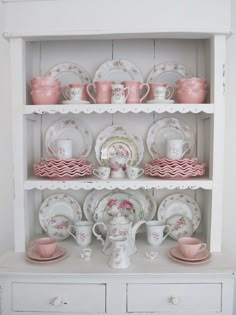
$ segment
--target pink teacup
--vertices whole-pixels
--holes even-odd
[[[133,104],[137,103],[142,103],[143,101],[147,96],[150,90],[150,88],[148,84],[139,82],[137,81],[125,81],[120,84],[122,84],[126,87],[124,88],[129,88],[129,94],[126,100],[126,103],[133,103]],[[143,87],[145,87],[147,88],[146,93],[142,96],[141,97]],[[127,94],[126,95],[127,97]]]
[[[38,239],[33,242],[33,248],[37,251],[40,256],[44,258],[48,258],[52,256],[56,249],[57,245],[57,243],[55,239],[50,237],[46,237]]]
[[[190,237],[183,237],[185,238],[181,238],[178,240],[179,248],[184,257],[188,258],[192,258],[196,256],[199,253],[206,249],[207,246],[206,243],[202,243],[199,239]]]

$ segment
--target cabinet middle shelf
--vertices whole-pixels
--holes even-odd
[[[211,190],[213,186],[212,180],[206,177],[175,180],[159,179],[155,178],[141,177],[135,180],[125,179],[120,180],[118,179],[100,180],[93,176],[88,178],[82,178],[66,180],[37,179],[36,177],[32,177],[24,181],[24,190],[38,189],[40,190],[49,189],[53,190],[58,189],[66,190],[71,189],[75,190],[82,189],[88,190],[93,189],[105,189],[112,190],[117,188],[123,190],[130,188],[135,190],[140,188],[147,189],[153,189],[151,188],[160,189],[189,189],[196,189],[203,188],[201,189]]]

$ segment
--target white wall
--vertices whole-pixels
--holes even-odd
[[[1,35],[3,31],[3,25],[4,21],[3,16],[3,5],[0,1],[0,93],[1,97],[0,106],[1,110],[0,119],[0,252],[13,247],[13,215],[12,206],[13,192],[12,159],[11,136],[11,119],[9,83],[10,82],[9,75],[9,51],[7,42]]]
[[[13,189],[12,162],[11,158],[13,154],[11,144],[11,119],[9,83],[10,82],[9,73],[9,58],[8,43],[0,35],[0,90],[1,100],[0,105],[1,109],[0,122],[0,166],[1,164],[0,188],[0,253],[9,248],[13,248],[13,213],[12,209]],[[236,240],[236,182],[236,128],[236,96],[234,92],[236,88],[236,35],[232,35],[228,40],[227,45],[227,83],[226,87],[227,103],[226,111],[225,156],[225,180],[224,198],[223,247],[234,246],[234,240]],[[236,31],[236,16],[233,12],[236,12],[236,0],[232,0],[232,30]],[[3,5],[0,0],[0,33],[2,33],[4,20],[3,19]]]
[[[226,95],[227,99],[226,110],[225,151],[225,171],[224,184],[225,188],[224,191],[223,228],[223,244],[225,248],[231,248],[231,250],[235,250],[236,231],[236,93],[235,95],[236,87],[236,34],[234,34],[227,40],[227,57],[226,88]],[[236,0],[232,0],[231,17],[232,15],[232,31],[236,33]]]

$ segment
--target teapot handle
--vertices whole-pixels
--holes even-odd
[[[102,235],[98,234],[95,230],[96,226],[100,225],[104,225],[103,226],[106,231],[106,225],[102,222],[98,222],[94,224],[92,230],[93,234],[95,235],[96,239],[102,242],[102,244],[103,246],[105,242],[103,238],[102,239]]]

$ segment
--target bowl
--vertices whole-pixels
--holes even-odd
[[[182,89],[176,89],[175,93],[176,99],[177,102],[180,103],[199,104],[204,102],[206,98],[207,92],[206,90],[202,89],[180,88]]]
[[[60,93],[61,92],[55,92],[50,90],[48,91],[42,91],[38,90],[36,91],[31,91],[31,93],[33,104],[38,105],[57,104],[59,103]]]

